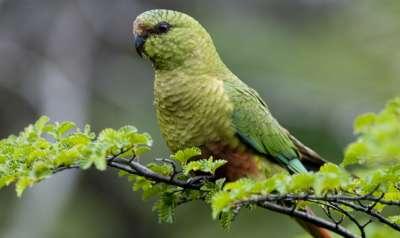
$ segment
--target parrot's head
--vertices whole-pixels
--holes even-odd
[[[194,19],[188,15],[177,11],[169,10],[156,9],[144,12],[137,17],[133,23],[134,44],[139,55],[152,61],[155,69],[172,69],[177,67],[190,60],[202,60],[202,58],[211,57],[211,54],[217,54],[211,38],[205,29]]]

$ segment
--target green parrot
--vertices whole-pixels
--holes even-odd
[[[318,170],[325,162],[319,155],[304,145],[283,128],[271,114],[267,105],[255,90],[248,86],[230,71],[220,58],[210,36],[200,23],[188,15],[177,11],[156,9],[144,12],[137,17],[133,24],[134,44],[139,55],[151,61],[155,72],[154,94],[155,98],[154,102],[159,125],[163,136],[172,152],[193,146],[201,148],[203,156],[227,160],[227,164],[217,171],[217,176],[224,177],[229,181],[233,181],[243,177],[258,179],[265,178],[283,170],[293,173],[299,173]],[[330,237],[329,233],[324,229],[299,221],[302,226],[313,236],[319,238],[326,238]]]

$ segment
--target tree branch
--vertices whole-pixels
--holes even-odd
[[[347,238],[355,238],[358,236],[356,236],[349,231],[343,227],[337,224],[333,223],[311,214],[306,212],[288,207],[287,206],[279,205],[275,203],[267,201],[263,201],[265,202],[259,202],[258,205],[259,206],[269,210],[288,215],[292,217],[298,218],[313,224],[320,227],[327,229],[335,233]]]
[[[114,168],[125,171],[126,172],[144,177],[155,182],[161,182],[172,185],[187,189],[199,189],[203,184],[193,184],[190,180],[186,181],[178,179],[175,177],[158,174],[149,169],[145,166],[134,160],[128,161],[124,159],[118,158],[108,158],[107,161],[108,166]]]
[[[371,194],[363,195],[344,193],[323,196],[319,196],[311,194],[288,194],[282,195],[274,194],[270,194],[263,196],[255,196],[249,199],[239,202],[235,205],[239,208],[245,205],[254,204],[266,209],[300,219],[320,227],[327,229],[344,237],[352,238],[357,237],[341,225],[346,217],[356,225],[360,231],[361,237],[366,237],[365,231],[365,227],[372,222],[371,218],[367,223],[361,224],[354,215],[345,210],[340,206],[345,206],[365,214],[369,217],[374,219],[391,227],[396,230],[400,231],[400,226],[392,222],[373,209],[379,203],[387,205],[400,207],[400,201],[391,201],[383,199],[383,193],[380,197],[376,197]],[[163,183],[175,186],[184,189],[200,190],[204,183],[212,178],[212,176],[198,176],[192,177],[186,180],[180,179],[175,175],[179,174],[175,165],[172,165],[174,171],[171,176],[162,175],[155,172],[140,163],[135,157],[128,159],[118,158],[126,151],[122,151],[112,157],[106,159],[108,167],[127,172],[127,173],[140,176],[157,183]],[[322,218],[299,209],[296,206],[290,207],[286,204],[295,203],[298,201],[305,201],[315,203],[319,205],[324,209],[327,219]],[[53,173],[57,173],[67,169],[75,169],[80,167],[75,165],[73,166],[66,166],[57,168]],[[339,219],[335,219],[332,215],[330,209],[333,209],[343,215]],[[362,204],[363,201],[373,204],[367,206]],[[356,202],[360,205],[355,204]]]

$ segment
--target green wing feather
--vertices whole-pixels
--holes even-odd
[[[287,133],[279,124],[269,111],[267,106],[264,101],[260,98],[256,91],[250,88],[238,79],[224,81],[224,87],[227,94],[234,107],[232,118],[233,125],[237,132],[237,135],[259,153],[267,155],[266,157],[274,159],[278,163],[295,173],[306,172],[307,170],[303,165],[299,159],[299,155],[295,146]]]

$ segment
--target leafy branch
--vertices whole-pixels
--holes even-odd
[[[186,180],[178,179],[175,176],[180,173],[175,170],[172,176],[167,176],[156,173],[140,163],[133,157],[129,160],[117,158],[117,157],[127,151],[121,151],[121,152],[111,157],[106,159],[108,166],[128,173],[132,175],[140,176],[154,182],[162,183],[175,186],[184,189],[201,190],[204,185],[214,179],[214,177],[210,175],[200,176],[193,176]],[[247,205],[255,204],[263,208],[305,220],[319,226],[330,230],[345,237],[356,237],[349,231],[337,223],[333,223],[303,211],[299,210],[294,207],[291,208],[283,205],[277,204],[285,201],[308,200],[305,195],[296,197],[288,195],[282,196],[271,195],[250,199],[244,202],[237,203],[235,206],[239,208],[240,207]],[[80,168],[76,166],[68,167],[61,167],[56,170],[55,173],[67,169]],[[165,163],[171,163],[175,165],[174,168],[178,166],[171,160],[169,160]],[[180,203],[182,204],[193,200],[189,200]],[[317,200],[320,198],[314,198]]]
[[[236,216],[242,208],[259,207],[297,218],[327,229],[344,237],[373,237],[377,230],[389,228],[396,232],[400,231],[400,182],[400,98],[391,101],[381,113],[360,116],[355,122],[355,131],[359,138],[347,148],[344,161],[340,166],[329,163],[325,164],[319,171],[292,175],[285,173],[279,173],[261,180],[243,179],[228,183],[222,178],[218,178],[213,175],[226,161],[210,158],[198,159],[202,152],[196,148],[189,148],[162,159],[146,164],[139,158],[151,149],[152,140],[148,134],[139,132],[132,126],[123,127],[117,130],[105,129],[97,135],[87,126],[83,129],[78,129],[73,122],[51,123],[47,117],[43,117],[16,136],[11,136],[0,141],[0,187],[15,184],[17,195],[21,196],[25,189],[59,172],[69,169],[87,169],[91,167],[101,170],[108,168],[116,169],[120,175],[128,178],[132,183],[133,191],[141,190],[144,198],[158,197],[154,207],[160,222],[173,222],[175,209],[180,205],[195,200],[200,200],[210,205],[213,218],[219,220],[225,228],[229,228]],[[352,167],[357,176],[353,176],[344,167]],[[315,214],[307,211],[309,207],[321,211]],[[359,230],[357,234],[352,227]]]

